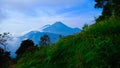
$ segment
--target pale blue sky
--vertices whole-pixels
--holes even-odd
[[[101,13],[101,9],[95,9],[94,6],[95,3],[94,0],[0,0],[0,32],[9,32],[16,36],[18,36],[23,34],[29,31],[33,30],[37,30],[43,26],[47,24],[52,24],[56,22],[56,21],[60,21],[69,26],[75,28],[73,27],[83,28],[81,27],[85,24],[84,23],[92,24],[94,20],[94,17],[98,17]]]

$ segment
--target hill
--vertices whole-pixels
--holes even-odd
[[[103,21],[100,21],[90,26],[88,29],[84,30],[80,33],[76,35],[72,35],[65,37],[61,39],[54,45],[45,47],[38,50],[33,53],[25,53],[22,57],[18,59],[18,61],[16,65],[16,68],[119,68],[120,66],[120,31],[120,18],[114,17],[109,18],[111,19],[107,19]]]

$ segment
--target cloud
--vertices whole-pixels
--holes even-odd
[[[82,27],[84,23],[89,23],[94,20],[94,17],[100,15],[101,11],[99,10],[95,10],[94,7],[94,1],[86,0],[54,0],[0,0],[0,19],[2,20],[0,24],[0,31],[3,32],[9,32],[14,34],[17,35],[17,36],[29,31],[30,30],[38,29],[47,24],[52,24],[57,21],[61,21],[68,25],[68,26],[73,27],[77,27],[81,28]],[[6,29],[7,28],[9,29]]]
[[[30,5],[28,6],[32,5],[32,6],[36,5],[45,6],[43,5],[50,6],[55,6],[53,7],[58,6],[66,6],[71,5],[78,4],[82,3],[81,4],[85,1],[81,0],[56,0],[58,1],[54,0],[2,0],[0,1],[4,4],[7,4],[13,6],[13,5],[16,6],[23,5],[21,6],[26,6]]]
[[[16,37],[12,38],[11,38],[7,40],[8,45],[7,46],[7,50],[10,51],[11,54],[9,55],[13,58],[17,57],[16,56],[15,52],[17,52],[15,51],[19,48],[21,41],[20,42],[19,38],[14,38]]]
[[[0,21],[1,23],[3,19],[6,19],[6,17],[5,13],[1,11],[1,8],[0,11]]]
[[[77,11],[76,15],[78,15],[78,13],[85,12],[86,12],[87,9],[91,9],[91,6],[94,7],[92,6],[94,5],[90,5],[94,3],[94,1],[82,0],[56,0],[58,1],[54,0],[0,0],[1,11],[6,13],[6,16],[10,16],[14,17],[15,16],[20,17],[18,16],[22,17],[20,16],[25,17],[23,16],[27,17],[26,16],[30,17],[31,16],[35,16],[33,17],[39,16],[43,17],[48,15],[51,16],[55,16],[56,14],[58,15],[59,13],[59,15],[63,14],[61,15],[72,12]],[[72,13],[71,15],[73,15]]]
[[[81,4],[81,7],[86,0],[56,0],[58,1],[54,0],[0,0],[0,5],[1,3],[0,7],[1,5],[1,10],[4,12],[6,12],[6,10],[11,10],[16,11],[21,13],[30,14],[28,15],[34,14],[32,15],[37,15],[36,10],[40,9],[38,10],[43,11],[44,11],[48,13],[53,14],[62,10],[65,10],[71,7],[73,7],[79,5],[80,6]]]
[[[86,1],[81,0],[56,0],[58,1],[54,0],[0,0],[0,3],[3,8],[13,8],[19,10],[24,10],[22,9],[27,10],[31,10],[35,8],[47,9],[47,7],[51,8],[55,9],[54,8],[58,9],[67,8],[71,7],[75,5],[83,5],[81,4]]]

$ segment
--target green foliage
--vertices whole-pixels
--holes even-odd
[[[119,16],[120,18],[120,8],[119,10],[120,6],[120,1],[118,0],[95,0],[96,4],[95,3],[95,8],[103,8],[102,14],[97,20],[97,21],[102,20],[108,18],[112,16]]]
[[[119,34],[120,28],[120,18],[116,17],[111,17],[113,18],[107,19],[103,21],[98,22],[93,25],[90,26],[89,29],[87,29],[76,35],[71,35],[63,38],[58,41],[55,45],[44,47],[34,53],[27,53],[22,57],[19,59],[17,65],[16,63],[16,68],[119,68],[120,66],[120,46],[120,32]]]
[[[34,46],[34,42],[32,40],[28,39],[23,41],[22,42],[19,48],[16,52],[17,56],[19,57],[25,53],[26,51],[26,53],[29,52],[34,52],[34,51],[37,47]]]
[[[41,47],[46,46],[51,44],[49,36],[45,34],[44,36],[40,38],[40,45]]]
[[[7,42],[8,38],[9,40],[10,34],[8,33],[2,33],[4,34],[0,34],[0,67],[3,68],[8,68],[9,66],[10,56],[10,52],[6,50]]]
[[[88,27],[88,23],[87,25],[86,22],[82,28],[82,30],[84,30],[88,29],[89,25]]]
[[[0,67],[3,68],[8,68],[10,64],[11,63],[9,63],[11,59],[10,58],[10,52],[6,51],[3,50],[5,49],[0,48]]]

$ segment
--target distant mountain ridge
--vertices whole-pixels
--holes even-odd
[[[74,34],[79,32],[82,31],[78,28],[72,28],[67,26],[61,22],[57,22],[52,25],[50,25],[42,30],[44,31],[42,32],[48,32],[57,34],[62,35],[66,35],[64,36]]]

